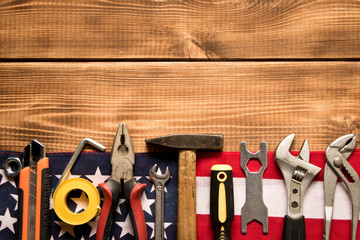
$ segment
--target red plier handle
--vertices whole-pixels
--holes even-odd
[[[104,201],[97,228],[96,240],[105,240],[109,239],[110,232],[114,214],[118,205],[119,199],[120,188],[120,184],[116,179],[110,178],[107,182],[99,184],[99,186],[102,191],[104,195]],[[124,183],[124,189],[123,189],[125,197],[128,207],[134,231],[134,236],[136,240],[147,240],[147,235],[146,224],[144,215],[141,203],[141,196],[146,184],[142,184],[138,182],[133,178],[128,181]]]

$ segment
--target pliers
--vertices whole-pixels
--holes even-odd
[[[357,173],[347,160],[352,153],[356,145],[356,137],[352,133],[341,137],[332,142],[328,147],[325,154],[327,162],[325,166],[324,175],[325,204],[325,216],[324,235],[324,239],[328,240],[330,236],[330,232],[334,203],[335,188],[339,176],[346,186],[352,205],[352,240],[356,239],[359,216],[360,196],[360,181]]]
[[[285,217],[282,240],[303,240],[306,238],[305,229],[305,219],[302,213],[303,211],[303,199],[306,191],[315,176],[320,172],[321,168],[309,163],[310,152],[307,140],[304,141],[298,156],[296,157],[291,154],[289,150],[295,136],[295,134],[290,134],[277,147],[274,155],[276,162],[282,173],[286,187],[288,199],[287,214]]]
[[[104,195],[104,201],[97,228],[96,240],[107,240],[109,237],[114,214],[118,205],[120,194],[124,195],[127,203],[134,231],[134,237],[138,240],[147,240],[147,233],[145,219],[140,199],[143,191],[147,184],[138,183],[134,177],[133,179],[133,166],[135,162],[135,152],[125,123],[121,123],[118,128],[113,144],[111,155],[111,160],[112,170],[111,177],[104,183],[98,184]]]

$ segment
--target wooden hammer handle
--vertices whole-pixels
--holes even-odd
[[[193,240],[197,239],[196,230],[196,154],[194,150],[180,150],[179,154],[178,169],[178,213],[177,240]]]

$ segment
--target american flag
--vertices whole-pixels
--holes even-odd
[[[210,216],[210,167],[215,164],[230,164],[233,169],[235,219],[232,224],[231,233],[233,239],[281,239],[283,226],[283,218],[286,213],[286,206],[287,202],[285,186],[280,172],[275,163],[272,152],[268,152],[268,167],[264,173],[263,186],[263,196],[265,204],[268,208],[269,218],[269,232],[266,236],[262,234],[262,226],[256,222],[250,223],[246,235],[241,234],[241,208],[245,201],[245,176],[240,167],[240,152],[199,152],[197,163],[197,179],[196,183],[197,193],[197,240],[213,239]],[[165,200],[165,239],[176,239],[177,197],[177,153],[173,153],[143,154],[136,154],[134,169],[134,176],[139,182],[148,184],[141,199],[148,231],[148,239],[154,239],[155,190],[152,183],[148,177],[149,170],[156,162],[163,173],[168,165],[172,177],[166,185]],[[6,176],[1,168],[0,173],[0,239],[16,240],[17,224],[17,197],[18,179]],[[307,190],[305,196],[303,208],[306,221],[306,233],[307,239],[322,239],[323,230],[324,208],[323,169]],[[87,153],[81,154],[71,171],[69,178],[80,177],[88,179],[96,186],[109,178],[111,172],[110,157],[108,153]],[[331,239],[350,239],[351,221],[351,203],[346,190],[342,183],[338,183],[336,190]],[[51,214],[51,240],[66,239],[95,239],[98,217],[83,225],[73,226],[63,223],[56,215],[50,202]],[[110,239],[134,239],[130,219],[124,199],[120,200],[114,220]],[[51,180],[51,186],[53,189],[71,156],[73,153],[49,153]],[[68,207],[75,212],[82,211],[84,196],[80,193],[74,192],[68,199]],[[310,162],[322,168],[322,170],[326,162],[324,152],[311,152]],[[349,160],[356,170],[360,170],[360,150],[355,150]],[[10,156],[22,157],[22,153],[10,152],[0,152],[0,165]]]
[[[167,165],[172,176],[165,186],[165,224],[164,222],[166,239],[176,239],[177,189],[177,157],[176,153],[168,153],[166,154],[137,154],[134,167],[134,176],[138,181],[147,185],[142,195],[141,200],[146,222],[148,235],[148,239],[154,239],[155,189],[151,181],[148,176],[150,168],[156,163],[159,171],[165,172]],[[0,171],[0,194],[2,199],[0,202],[0,239],[5,239],[9,240],[16,239],[18,206],[17,205],[18,178],[15,178],[6,176],[2,168]],[[109,178],[111,173],[110,157],[110,153],[99,153],[87,152],[80,155],[73,167],[67,179],[80,177],[88,180],[96,186]],[[52,206],[52,198],[50,204],[51,213],[50,238],[52,240],[79,239],[84,240],[95,240],[97,227],[98,217],[85,224],[76,226],[69,225],[61,221],[57,216]],[[110,239],[116,239],[127,240],[134,239],[132,226],[126,203],[124,199],[120,199],[113,221]],[[51,183],[51,187],[54,188],[72,155],[72,153],[48,153],[50,165]],[[67,202],[69,209],[75,212],[82,212],[85,201],[85,195],[75,191],[68,195]],[[13,156],[22,158],[22,154],[14,152],[0,152],[0,162],[1,166],[8,157]],[[101,197],[102,193],[98,187]]]

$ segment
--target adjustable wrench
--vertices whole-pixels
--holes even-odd
[[[303,240],[306,238],[305,231],[305,220],[302,214],[303,210],[303,200],[305,192],[315,176],[320,172],[321,168],[309,163],[310,154],[309,145],[306,139],[304,142],[297,157],[296,157],[291,154],[289,150],[295,136],[295,134],[290,134],[279,144],[275,151],[275,160],[281,171],[283,176],[287,191],[288,199],[287,214],[285,217],[283,233],[283,240]]]
[[[170,177],[170,173],[167,167],[165,174],[156,174],[157,164],[156,164],[150,169],[149,173],[149,177],[153,182],[155,186],[155,192],[156,190],[155,197],[155,240],[163,240],[164,238],[164,188],[166,183],[169,179]]]

